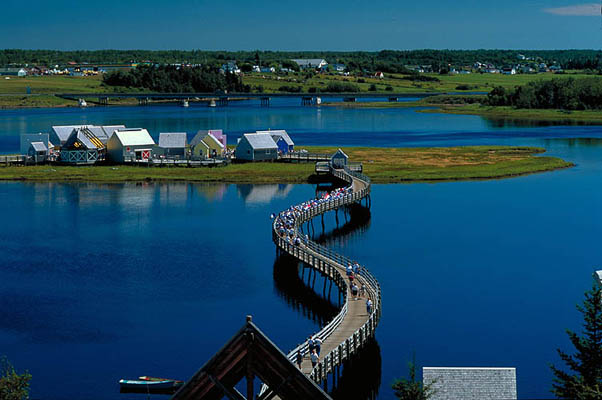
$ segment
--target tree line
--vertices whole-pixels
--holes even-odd
[[[231,73],[221,73],[218,69],[206,67],[180,68],[173,66],[142,66],[128,71],[116,71],[103,75],[103,85],[145,89],[152,91],[166,93],[183,93],[206,92],[213,93],[217,91],[250,92],[251,87],[242,83],[241,77]]]
[[[289,60],[297,58],[324,58],[329,64],[338,63],[345,64],[349,70],[360,70],[379,71],[391,73],[401,73],[405,71],[404,65],[430,65],[436,70],[452,65],[471,65],[476,61],[498,65],[508,65],[526,61],[521,61],[516,57],[521,54],[533,61],[551,62],[555,61],[567,69],[588,69],[597,70],[602,67],[602,51],[596,50],[439,50],[430,49],[401,51],[395,50],[384,50],[377,52],[356,51],[350,52],[326,51],[221,51],[187,50],[76,50],[72,51],[4,49],[0,51],[0,66],[17,65],[42,65],[50,67],[57,65],[65,65],[69,62],[99,64],[99,63],[118,64],[134,62],[147,62],[161,64],[172,64],[176,63],[199,64],[216,67],[229,60],[235,60],[241,64],[269,66],[280,66],[296,68]]]
[[[524,85],[513,88],[496,87],[487,95],[486,104],[494,106],[509,106],[526,109],[553,109],[576,110],[597,110],[602,109],[602,79],[593,78],[571,78],[534,81]]]

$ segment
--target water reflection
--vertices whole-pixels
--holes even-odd
[[[335,387],[330,393],[333,399],[358,399],[373,400],[377,398],[381,382],[381,367],[382,363],[380,346],[376,340],[372,339],[366,343],[357,356],[353,358],[350,362],[344,364],[342,374],[339,380],[335,382]]]
[[[600,121],[596,122],[570,119],[570,114],[567,114],[567,119],[549,120],[528,119],[501,117],[482,117],[489,128],[513,128],[536,127],[563,126],[590,126],[601,125]]]
[[[244,200],[248,204],[266,204],[276,198],[285,198],[294,186],[290,184],[240,184],[236,185],[238,193]]]

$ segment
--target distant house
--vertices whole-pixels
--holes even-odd
[[[516,73],[516,69],[512,67],[506,67],[502,69],[502,74],[507,75],[515,75]]]
[[[47,150],[53,147],[50,142],[48,133],[39,133],[37,134],[20,134],[20,154],[26,155],[30,152],[31,143],[35,142],[39,142],[43,143]]]
[[[106,151],[105,145],[86,127],[74,129],[66,142],[62,145],[60,155],[60,160],[65,163],[74,164],[92,164],[104,160]]]
[[[0,68],[0,76],[15,76],[22,77],[27,75],[27,71],[23,68]]]
[[[256,134],[267,134],[271,135],[278,148],[278,152],[282,154],[286,154],[290,151],[294,151],[294,143],[286,131],[287,130],[271,130],[267,131],[257,131]]]
[[[275,73],[276,71],[274,67],[261,67],[260,70],[261,73]]]
[[[344,72],[346,69],[346,65],[342,64],[332,64],[330,67],[333,71],[338,72]]]
[[[230,61],[227,63],[222,65],[220,69],[221,72],[225,73],[229,73],[240,74],[241,71],[237,65],[235,61]]]
[[[43,142],[31,142],[27,154],[30,159],[35,163],[39,163],[44,162],[48,159],[48,149]]]
[[[342,168],[346,166],[348,162],[348,156],[339,148],[331,158],[330,163],[333,168]]]
[[[278,147],[270,134],[258,133],[246,133],[240,138],[236,148],[236,158],[240,160],[255,161],[274,160],[278,158]]]
[[[222,156],[226,149],[226,135],[223,134],[222,130],[199,130],[192,140],[191,140],[189,145],[194,156],[206,158]]]
[[[255,65],[252,67],[252,71],[255,72],[261,72],[261,68],[257,65]]]
[[[292,59],[293,62],[297,63],[300,69],[307,69],[311,68],[316,69],[320,69],[329,64],[323,59]]]
[[[137,161],[146,161],[152,157],[152,153],[155,143],[146,129],[136,128],[131,129],[120,129],[115,131],[107,143],[107,156],[111,161],[119,163]]]
[[[183,158],[186,156],[187,136],[186,132],[175,132],[173,133],[160,133],[159,138],[158,149],[158,153],[166,157],[178,157]]]
[[[374,74],[374,76],[375,78],[382,79],[384,78],[384,73],[379,71]]]

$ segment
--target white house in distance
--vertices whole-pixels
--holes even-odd
[[[130,129],[120,129],[115,131],[107,143],[107,156],[109,160],[120,163],[134,161],[144,161],[152,158],[152,151],[155,143],[146,129],[136,128]]]
[[[236,148],[236,159],[240,160],[253,161],[276,160],[278,157],[278,147],[270,134],[260,133],[246,133],[240,138]]]
[[[278,148],[279,153],[286,154],[290,151],[294,151],[294,143],[286,131],[287,130],[270,130],[266,131],[258,131],[255,133],[262,134],[267,134],[271,135]]]
[[[329,64],[323,59],[292,59],[293,62],[297,63],[301,70],[302,69],[307,69],[311,68],[316,69],[320,69]]]

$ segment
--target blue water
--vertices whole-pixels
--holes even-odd
[[[403,185],[377,185],[373,187],[371,220],[360,229],[327,243],[364,263],[382,281],[384,311],[374,351],[381,364],[379,399],[393,399],[389,386],[393,379],[407,373],[406,362],[414,351],[420,366],[516,366],[520,399],[551,397],[549,363],[558,363],[556,347],[572,350],[563,330],[580,328],[580,315],[574,308],[591,284],[591,273],[602,262],[599,246],[602,194],[602,128],[594,126],[528,127],[500,124],[471,116],[419,114],[407,109],[364,110],[300,107],[284,102],[267,108],[242,103],[223,108],[157,106],[153,107],[0,111],[0,151],[11,152],[18,148],[18,133],[45,130],[52,124],[89,123],[118,123],[149,128],[151,132],[224,128],[231,142],[242,132],[265,128],[286,128],[298,144],[406,146],[472,144],[507,144],[536,145],[577,164],[575,168],[505,180]],[[287,266],[275,266],[275,250],[270,238],[268,214],[315,195],[312,185],[129,184],[113,185],[47,183],[0,183],[0,206],[4,210],[0,241],[0,353],[8,356],[18,369],[29,369],[33,376],[32,399],[125,399],[142,397],[118,394],[117,380],[146,374],[182,378],[190,376],[242,326],[246,313],[285,351],[294,346],[332,311],[332,307],[307,293],[300,281],[288,288],[278,276]],[[334,215],[326,215],[326,232],[335,229]]]

